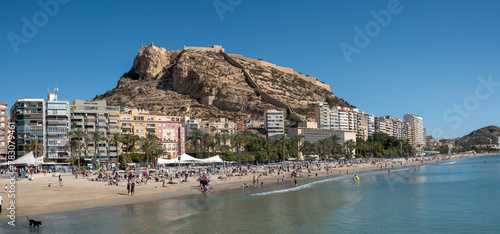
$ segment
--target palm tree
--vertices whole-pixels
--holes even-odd
[[[67,135],[71,135],[72,138],[78,142],[79,143],[75,145],[77,146],[76,148],[78,152],[78,166],[80,166],[80,161],[82,148],[86,145],[85,144],[84,142],[86,134],[85,133],[81,128],[77,128],[76,130],[74,129],[70,132],[72,133]]]
[[[282,155],[282,161],[284,161],[285,157],[284,150],[285,152],[285,146],[288,142],[288,140],[285,135],[281,135],[278,139],[278,143],[281,145]]]
[[[210,149],[212,149],[212,152],[215,152],[215,150],[217,146],[217,145],[213,137],[210,137],[210,139],[206,144],[208,148],[209,154],[210,156]]]
[[[354,141],[355,140],[350,139],[346,141],[345,144],[346,149],[350,150],[349,151],[349,155],[351,159],[352,158],[352,154],[353,148],[354,150],[356,145]]]
[[[200,141],[202,144],[202,158],[205,158],[205,152],[209,142],[212,141],[212,137],[209,133],[203,132],[203,135],[202,133]]]
[[[88,139],[94,143],[95,152],[94,153],[93,161],[93,165],[96,166],[96,155],[94,154],[97,154],[99,158],[99,167],[101,164],[101,159],[98,147],[99,142],[103,141],[107,140],[106,139],[101,132],[96,129],[96,130],[88,135]]]
[[[110,139],[109,138],[111,145],[115,145],[117,156],[118,154],[118,145],[121,141],[121,140],[122,137],[120,133],[114,133]]]
[[[325,161],[327,158],[326,153],[326,149],[328,146],[330,142],[330,139],[326,138],[324,139],[322,139],[318,141],[318,143],[322,150],[322,153]]]
[[[245,147],[245,157],[246,159],[248,148],[248,146],[250,143],[252,136],[253,133],[247,129],[244,129],[241,133],[243,137],[243,143]]]
[[[239,133],[234,134],[232,138],[232,146],[235,147],[236,147],[238,159],[239,161],[239,165],[241,165],[241,160],[240,149],[244,143],[244,139],[242,134],[240,133],[242,132],[237,132]]]
[[[300,149],[301,141],[306,137],[302,134],[298,134],[300,135],[296,135],[290,138],[291,143],[295,146],[296,146],[297,156],[297,160],[298,160]]]
[[[40,157],[38,156],[43,155],[44,151],[44,148],[42,144],[35,141],[34,141],[28,146],[27,151],[28,152],[33,152],[35,158]]]
[[[130,144],[128,149],[126,150],[132,153],[135,153],[136,151],[137,145],[139,145],[141,141],[141,138],[137,135],[132,135],[131,133],[130,138]]]
[[[74,156],[73,156],[75,151],[78,149],[79,142],[77,140],[73,139],[71,139],[64,147],[64,148],[70,155],[70,161],[73,165],[74,164],[73,160]]]
[[[194,129],[190,131],[189,131],[188,135],[186,139],[186,141],[190,143],[190,144],[194,146],[197,157],[199,153],[198,149],[198,146],[200,143],[201,138],[204,132],[202,130],[198,129]]]
[[[301,145],[300,150],[303,154],[310,154],[310,152],[313,148],[315,146],[311,143],[306,141]],[[305,156],[304,159],[305,161]]]
[[[336,150],[339,144],[340,139],[341,140],[339,136],[335,135],[332,135],[329,139],[332,143],[333,155],[335,155],[337,153]]]
[[[141,151],[145,154],[146,160],[148,167],[153,166],[151,167],[156,168],[156,164],[158,156],[164,152],[159,143],[158,138],[155,134],[148,134],[146,138],[142,142],[140,146]]]
[[[268,157],[268,161],[269,165],[271,160],[270,155],[276,152],[276,145],[275,141],[271,140],[267,140],[269,141],[265,141],[263,148],[263,152],[265,152]]]
[[[221,137],[221,139],[224,145],[227,145],[227,141],[230,139],[230,135],[228,133],[224,132]]]

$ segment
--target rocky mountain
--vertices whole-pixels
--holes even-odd
[[[329,86],[321,82],[317,81],[315,77],[305,76],[288,68],[282,67],[260,60],[251,59],[235,54],[227,54],[221,46],[205,47],[185,47],[181,50],[169,50],[151,45],[143,46],[134,60],[132,68],[120,78],[115,88],[97,97],[93,100],[105,99],[109,105],[119,106],[123,108],[137,108],[174,115],[197,117],[208,119],[223,117],[233,120],[262,119],[264,111],[268,109],[278,109],[285,110],[289,118],[295,121],[314,121],[314,106],[319,102],[323,102],[333,105],[350,106],[347,102],[336,97],[330,90]]]
[[[462,137],[458,140],[457,145],[460,145],[464,147],[468,147],[474,145],[481,145],[496,144],[498,141],[498,137],[500,137],[500,128],[497,126],[495,126],[491,125],[493,126],[488,126],[474,131]]]

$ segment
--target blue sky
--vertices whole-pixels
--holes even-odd
[[[330,85],[334,93],[364,111],[379,116],[389,115],[401,118],[406,112],[423,116],[427,133],[440,137],[457,137],[488,125],[499,125],[500,108],[500,33],[498,29],[500,1],[426,1],[422,0],[378,1],[347,0],[341,1],[261,1],[251,0],[163,1],[79,1],[59,0],[57,9],[51,5],[49,14],[35,1],[0,1],[0,36],[0,59],[2,70],[0,101],[11,104],[20,97],[45,98],[47,88],[60,87],[59,98],[88,100],[114,87],[121,75],[129,70],[140,46],[152,42],[169,50],[180,50],[183,45],[200,46],[223,45],[227,52],[242,54],[247,57],[258,58],[314,76]],[[340,47],[342,43],[356,46],[355,38],[359,37],[355,31],[355,26],[370,39],[369,43],[358,43],[357,53],[351,54],[349,63]],[[24,30],[23,18],[35,24],[36,32]],[[383,23],[377,22],[371,11],[378,14],[389,13],[390,19],[382,17]],[[41,0],[52,4],[57,0]]]

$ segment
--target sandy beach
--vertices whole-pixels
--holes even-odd
[[[62,176],[64,187],[59,187],[58,178],[49,173],[45,174],[35,174],[35,181],[25,179],[16,182],[16,216],[32,215],[54,213],[98,207],[141,203],[194,194],[200,194],[199,183],[196,178],[190,177],[189,182],[176,184],[169,184],[165,187],[161,187],[162,183],[153,181],[148,184],[136,186],[135,196],[128,196],[125,181],[120,182],[118,186],[109,186],[107,182],[99,181],[90,181],[79,176],[76,180],[72,173],[64,173]],[[345,175],[348,169],[350,174],[361,171],[379,169],[382,164],[384,170],[404,166],[419,165],[439,161],[470,157],[472,156],[457,155],[452,157],[446,156],[419,158],[423,161],[418,161],[414,158],[409,160],[401,159],[393,159],[373,164],[357,164],[348,167],[332,168],[339,165],[331,164],[332,169],[327,176],[326,170],[315,167],[311,174],[313,178],[317,172],[319,177],[338,175]],[[257,173],[249,173],[244,176],[221,180],[217,179],[219,175],[211,175],[211,184],[215,191],[220,191],[234,189],[241,189],[242,183],[247,183],[252,186],[253,176],[261,174],[262,167],[254,167]],[[271,175],[262,176],[260,181],[264,182],[263,186],[276,182],[278,178],[277,172]],[[10,200],[7,196],[7,191],[2,189],[0,194],[3,198],[3,214],[6,214],[6,205]],[[8,182],[6,177],[2,177],[0,182],[4,187]],[[308,171],[304,169],[299,180],[308,176]],[[290,181],[290,173],[285,173],[285,181]],[[47,187],[50,179],[51,187]]]

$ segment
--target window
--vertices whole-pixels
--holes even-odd
[[[3,116],[1,116],[0,119],[0,121],[5,121],[5,117]]]
[[[125,116],[124,115],[123,120],[130,120],[130,117],[129,116]]]
[[[138,127],[138,123],[135,123],[135,127]]]

